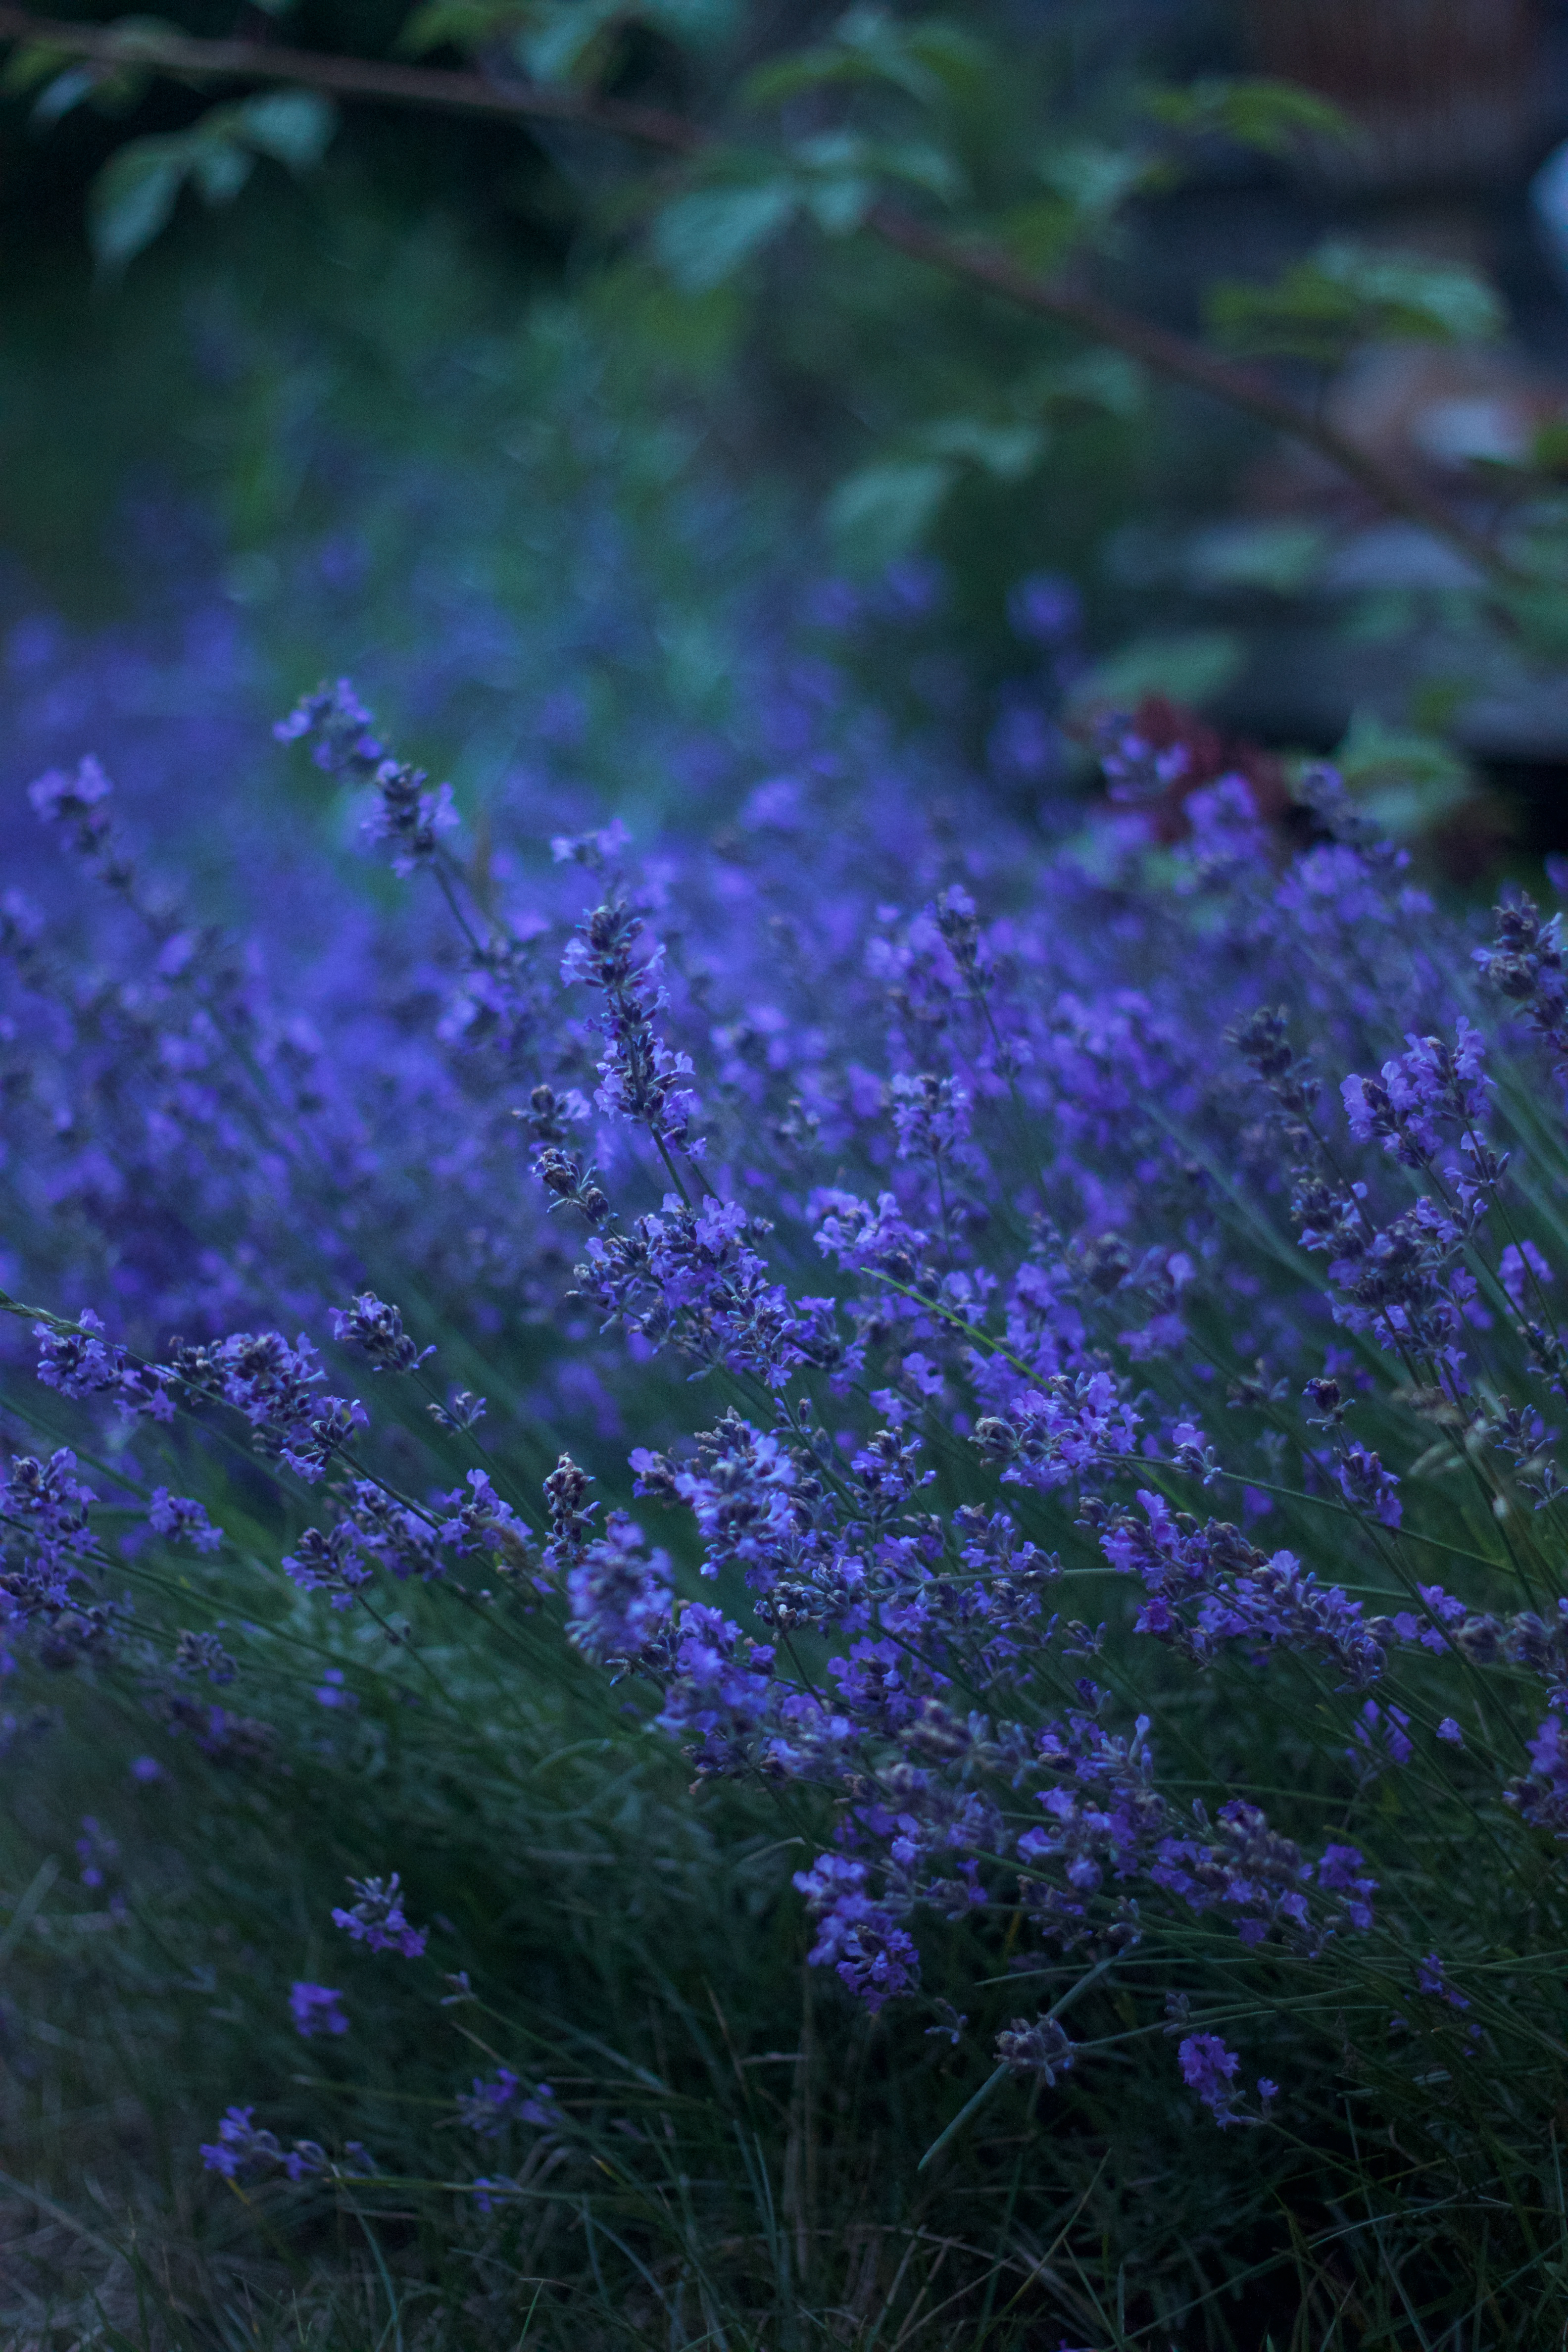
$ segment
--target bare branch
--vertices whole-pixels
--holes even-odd
[[[251,41],[206,39],[158,31],[137,22],[100,25],[43,18],[10,5],[0,5],[0,41],[24,42],[107,65],[137,65],[190,80],[255,80],[306,86],[342,97],[466,113],[556,121],[592,128],[676,154],[698,153],[709,142],[699,125],[666,110],[545,87],[510,83],[483,75],[351,58]]]

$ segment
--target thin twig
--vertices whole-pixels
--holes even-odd
[[[1033,271],[991,241],[944,231],[886,199],[872,206],[864,224],[883,243],[1036,315],[1058,320],[1226,404],[1312,449],[1390,512],[1405,516],[1446,541],[1480,571],[1500,583],[1518,583],[1522,576],[1493,543],[1418,482],[1382,460],[1249,367],[1228,361],[1095,293]],[[44,17],[0,4],[0,38],[111,66],[137,66],[195,81],[258,81],[304,86],[352,99],[594,129],[670,154],[695,159],[719,143],[701,125],[667,110],[530,83],[501,81],[482,74],[340,56],[252,41],[197,38],[133,22],[98,26]]]
[[[696,153],[710,142],[701,128],[668,110],[547,87],[510,85],[474,73],[346,57],[252,41],[207,39],[153,29],[139,22],[100,25],[45,18],[9,5],[0,7],[0,37],[112,66],[138,66],[195,80],[262,80],[302,85],[342,96],[454,111],[550,120],[592,128],[671,152]]]

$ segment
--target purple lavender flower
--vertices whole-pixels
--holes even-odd
[[[1474,950],[1474,961],[1482,979],[1519,1009],[1523,1019],[1560,1058],[1568,1053],[1568,977],[1563,969],[1561,916],[1554,916],[1543,923],[1532,900],[1522,891],[1515,901],[1495,909],[1499,935],[1489,948]]]
[[[605,902],[584,919],[563,960],[563,977],[569,982],[584,982],[603,995],[605,1008],[597,1022],[605,1043],[595,1100],[605,1113],[643,1125],[662,1147],[690,1150],[689,1124],[699,1107],[698,1095],[687,1082],[693,1071],[690,1056],[668,1046],[658,1033],[654,1018],[668,1006],[668,997],[661,978],[663,948],[648,941],[646,923],[623,900]]]
[[[174,1671],[180,1675],[201,1673],[213,1685],[223,1686],[234,1680],[237,1670],[236,1661],[225,1649],[215,1632],[182,1629],[177,1635],[174,1660]]]
[[[329,2169],[326,2155],[315,2142],[300,2140],[286,2153],[273,2132],[254,2126],[254,2105],[231,2105],[218,2124],[216,2140],[199,2148],[205,2168],[228,2180],[239,2182],[265,2177],[280,2168],[291,2181],[322,2174]]]
[[[76,1842],[76,1852],[81,1864],[80,1878],[84,1885],[95,1889],[105,1885],[106,1874],[118,1862],[121,1849],[118,1841],[106,1832],[95,1817],[88,1814],[81,1819],[81,1834]]]
[[[334,1308],[329,1311],[334,1336],[342,1343],[354,1345],[370,1357],[374,1370],[412,1372],[437,1352],[433,1345],[421,1351],[405,1332],[400,1311],[367,1291],[357,1296],[347,1309]]]
[[[211,1524],[205,1506],[198,1500],[172,1495],[166,1486],[154,1487],[147,1519],[152,1528],[170,1541],[188,1541],[198,1552],[212,1553],[221,1549],[225,1540],[223,1531]]]
[[[1469,2000],[1452,1988],[1447,1979],[1444,1963],[1435,1951],[1418,1962],[1416,1970],[1418,1990],[1426,1996],[1438,2000],[1458,2011],[1468,2010],[1471,2005]]]
[[[1489,1082],[1484,1071],[1485,1041],[1462,1014],[1452,1049],[1436,1037],[1407,1035],[1405,1054],[1384,1064],[1379,1079],[1349,1076],[1342,1084],[1342,1096],[1352,1133],[1358,1141],[1380,1139],[1386,1152],[1409,1167],[1425,1167],[1442,1149],[1444,1125],[1473,1130],[1485,1117]]]
[[[393,1951],[410,1958],[421,1957],[426,1948],[429,1930],[412,1927],[404,1913],[399,1874],[395,1872],[388,1880],[351,1878],[348,1883],[356,1898],[352,1907],[334,1907],[331,1913],[332,1923],[373,1952]]]
[[[1560,1840],[1568,1839],[1568,1732],[1560,1715],[1554,1712],[1546,1716],[1526,1747],[1531,1761],[1531,1771],[1512,1780],[1504,1790],[1504,1798],[1530,1825],[1546,1829]]]
[[[817,1937],[808,1957],[813,1965],[832,1965],[842,1980],[875,2014],[889,1999],[915,1989],[919,1981],[919,1959],[913,1942],[887,1905],[878,1903],[866,1891],[867,1865],[841,1857],[823,1853],[808,1871],[795,1874],[794,1885],[805,1895]]]
[[[611,1513],[601,1538],[589,1542],[567,1577],[571,1640],[597,1662],[635,1660],[666,1629],[673,1605],[668,1560],[663,1552],[643,1553],[643,1531],[623,1513]]]
[[[349,2021],[342,2008],[342,1991],[299,1979],[292,1984],[289,1996],[290,2015],[298,2035],[307,2039],[321,2035],[341,2036],[349,2031]]]
[[[1208,2110],[1221,2130],[1233,2124],[1248,2120],[1237,2107],[1237,2088],[1235,2080],[1240,2065],[1239,2056],[1215,2034],[1202,2033],[1186,2036],[1178,2046],[1178,2060],[1183,2079]]]
[[[1402,1506],[1396,1491],[1400,1482],[1396,1475],[1387,1471],[1376,1454],[1369,1452],[1354,1440],[1347,1443],[1334,1472],[1343,1495],[1354,1505],[1372,1513],[1385,1527],[1397,1528],[1401,1523]]]
[[[513,2071],[502,2065],[492,2078],[474,2078],[470,2094],[458,2095],[458,2118],[465,2127],[485,2137],[496,2137],[512,2123],[524,2123],[544,2131],[553,2128],[560,2119],[555,2092],[547,2082],[529,2085]]]
[[[1059,2074],[1072,2070],[1076,2058],[1076,2048],[1058,2021],[1043,2013],[1033,2021],[1016,2017],[995,2038],[996,2057],[1017,2080],[1043,2080],[1047,2086],[1054,2086]]]

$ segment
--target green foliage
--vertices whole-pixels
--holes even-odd
[[[722,152],[705,168],[699,184],[659,207],[654,217],[651,243],[655,257],[682,290],[705,292],[731,278],[795,221],[804,215],[828,236],[844,237],[860,227],[883,183],[913,187],[948,202],[961,193],[954,165],[940,148],[917,140],[875,140],[852,129],[840,129],[793,142],[782,159],[764,153]]]
[[[1357,713],[1346,735],[1334,752],[1334,763],[1373,822],[1394,838],[1410,838],[1455,811],[1467,798],[1473,783],[1468,763],[1441,736],[1415,728],[1389,728],[1365,711]]]
[[[1211,323],[1229,349],[1241,352],[1299,357],[1327,364],[1339,361],[1360,341],[1392,339],[1462,342],[1489,340],[1500,332],[1504,317],[1496,293],[1472,271],[1458,264],[1429,262],[1404,252],[1371,250],[1336,240],[1323,246],[1314,257],[1292,266],[1274,286],[1262,288],[1237,283],[1215,285],[1207,298]]]
[[[1192,137],[1218,137],[1272,154],[1287,154],[1306,141],[1345,141],[1354,134],[1343,112],[1322,96],[1298,85],[1266,78],[1205,78],[1180,87],[1150,90],[1143,99],[1146,109],[1158,121]]]
[[[1214,629],[1156,633],[1134,640],[1093,667],[1075,690],[1075,699],[1082,709],[1131,707],[1147,694],[1159,693],[1200,709],[1217,697],[1238,677],[1246,659],[1244,644],[1235,631]]]
[[[185,132],[134,140],[116,152],[94,183],[88,222],[94,251],[105,268],[121,269],[157,236],[171,216],[182,188],[192,184],[209,205],[230,203],[248,181],[258,158],[273,159],[298,173],[314,166],[327,150],[337,121],[332,101],[310,90],[273,92],[212,109]]]
[[[972,32],[940,17],[905,22],[882,6],[862,5],[848,9],[826,43],[773,59],[753,70],[742,88],[742,101],[760,107],[775,105],[808,90],[881,84],[928,109],[972,92],[994,64],[994,52]]]

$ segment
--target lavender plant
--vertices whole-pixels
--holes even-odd
[[[335,2209],[426,2230],[468,2250],[514,2333],[521,2276],[565,2325],[626,2327],[803,2342],[807,2315],[917,2330],[899,2253],[953,2241],[952,2341],[1215,2342],[1454,2342],[1483,2305],[1526,2341],[1558,2291],[1568,1667],[1555,1419],[1567,1391],[1561,921],[1515,896],[1489,943],[1433,900],[1320,771],[1286,835],[1232,778],[1188,800],[1189,834],[1163,845],[1134,800],[1020,822],[960,778],[930,791],[867,721],[807,735],[719,835],[633,844],[617,824],[551,838],[524,798],[504,838],[470,842],[450,794],[390,751],[351,688],[331,686],[285,720],[409,896],[273,977],[142,882],[96,765],[37,785],[36,809],[119,914],[89,981],[20,905],[5,916],[13,1087],[4,1602],[17,1694],[50,1691],[144,1791],[172,1775],[337,1864],[339,1884],[273,1945],[276,2016],[313,2065],[240,2075],[186,2159],[303,2238]],[[866,2289],[835,2291],[807,2147],[815,2095],[846,2181],[877,2136],[888,2197],[858,2207]],[[120,1823],[95,1794],[79,1904],[101,1907]],[[634,1909],[656,2013],[603,1990]],[[568,1767],[575,1847],[540,1836],[539,1775]],[[757,2220],[737,2231],[722,2200],[718,2138],[739,2151]],[[837,2105],[814,2075],[824,2046],[846,2051]],[[46,1717],[12,1698],[15,1752]]]

